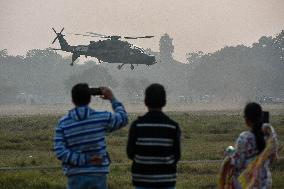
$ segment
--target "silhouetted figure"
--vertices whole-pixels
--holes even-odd
[[[180,158],[180,138],[181,132],[178,124],[162,112],[162,108],[166,105],[166,93],[164,87],[159,84],[152,84],[145,90],[145,104],[149,110],[145,115],[140,117],[132,123],[128,136],[127,153],[128,157],[133,160],[132,169],[132,179],[134,186],[138,189],[150,188],[171,189],[175,188],[177,174],[176,165]]]
[[[110,100],[114,113],[103,111],[96,111],[90,108],[89,105],[91,98],[90,90],[87,84],[82,83],[75,85],[72,89],[72,100],[75,107],[69,111],[66,115],[61,118],[55,130],[54,149],[57,157],[62,163],[64,173],[68,178],[67,189],[107,189],[107,175],[109,172],[110,159],[106,150],[106,133],[112,132],[121,128],[127,124],[128,120],[127,114],[122,104],[114,98],[112,91],[106,87],[100,87],[103,99]]]

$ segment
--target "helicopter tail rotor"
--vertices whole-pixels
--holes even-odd
[[[54,28],[52,28],[55,34],[57,35],[53,41],[52,44],[56,43],[54,42],[59,38],[57,37],[64,36],[62,33],[64,29],[64,26],[58,34]]]
[[[56,43],[55,42],[58,38],[58,36],[53,40],[52,44]]]

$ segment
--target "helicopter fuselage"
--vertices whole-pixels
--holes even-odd
[[[106,40],[104,41],[99,41],[95,42],[91,41],[89,45],[84,45],[72,46],[72,50],[70,52],[80,55],[95,57],[99,60],[104,62],[113,63],[134,64],[142,64],[151,65],[155,63],[155,57],[151,55],[146,54],[143,50],[128,43],[123,41],[115,40],[117,41],[111,40]]]
[[[131,69],[134,69],[133,64],[139,64],[152,65],[156,63],[155,56],[147,54],[144,50],[131,44],[126,41],[122,41],[114,37],[110,39],[95,41],[90,41],[90,45],[84,45],[70,46],[64,38],[61,29],[61,33],[55,33],[58,35],[54,41],[58,38],[61,48],[60,50],[68,52],[73,53],[72,57],[72,61],[71,66],[76,59],[82,55],[87,57],[89,56],[97,58],[101,63],[101,61],[109,63],[120,63],[123,65],[118,66],[119,70],[124,64],[131,64]]]

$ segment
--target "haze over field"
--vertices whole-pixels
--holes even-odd
[[[143,99],[143,92],[146,86],[154,82],[162,83],[167,89],[169,104],[176,107],[189,106],[193,107],[202,104],[208,107],[242,107],[244,103],[251,100],[263,103],[276,105],[283,108],[284,98],[284,21],[284,0],[241,0],[233,1],[229,0],[195,1],[163,1],[159,0],[151,1],[64,1],[25,1],[0,1],[0,104],[70,104],[69,93],[71,86],[79,82],[87,82],[92,86],[99,86],[104,85],[112,87],[119,98],[134,105],[142,105]],[[129,41],[146,49],[148,53],[155,55],[158,63],[152,66],[140,65],[131,71],[128,64],[120,70],[116,69],[118,64],[98,63],[96,58],[79,58],[80,64],[70,67],[71,53],[52,52],[48,47],[59,47],[59,43],[51,44],[55,36],[52,26],[59,30],[65,26],[64,34],[69,32],[82,33],[90,31],[110,35],[114,34],[131,36],[156,35],[155,39],[149,39]],[[88,44],[91,39],[78,36],[66,35],[66,39],[71,45]]]

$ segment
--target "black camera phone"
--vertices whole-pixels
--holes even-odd
[[[102,95],[102,92],[100,88],[89,88],[89,90],[90,94],[94,96],[98,96]]]
[[[265,123],[269,123],[269,112],[267,111],[263,111],[263,115],[262,122]]]

